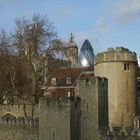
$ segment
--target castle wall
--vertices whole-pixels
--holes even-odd
[[[108,123],[108,114],[107,107],[108,105],[106,100],[103,101],[102,97],[106,97],[104,98],[107,99],[107,80],[104,78],[95,77],[95,78],[80,79],[77,84],[76,91],[78,95],[81,99],[81,139],[84,140],[88,140],[99,139],[99,128],[102,126],[107,127]],[[101,98],[103,102],[101,103]],[[102,120],[104,121],[102,125]],[[101,106],[102,107],[104,108],[101,109]],[[101,111],[102,110],[102,113]]]
[[[0,140],[39,140],[39,124],[38,113],[38,106],[35,107],[35,116],[34,114],[35,119],[32,120],[31,117],[31,107],[29,104],[27,107],[27,113],[30,117],[27,119],[23,117],[25,117],[25,116],[22,105],[18,106],[20,105],[0,105]]]
[[[136,128],[135,129],[129,128],[125,128],[115,127],[117,128],[113,128],[111,131],[107,131],[107,133],[105,133],[102,131],[100,136],[100,140],[140,140],[140,129]]]
[[[45,99],[45,98],[40,100],[40,140],[79,140],[79,125],[77,116],[78,116],[76,112],[81,112],[79,111],[78,110],[79,106],[75,101],[68,99],[61,100],[49,99]]]
[[[136,75],[137,63],[136,54],[124,48],[116,48],[116,50],[112,49],[110,49],[106,52],[101,53],[97,54],[94,61],[95,63],[94,71],[96,76],[106,77],[108,80],[108,89],[109,115],[109,124],[113,126],[133,127],[133,120],[135,113],[135,104],[136,84]]]
[[[81,102],[80,98],[75,98],[77,99],[72,99],[71,102],[71,114],[70,123],[71,129],[70,127],[71,131],[71,140],[81,140],[81,128],[80,130],[81,126],[81,110],[80,112],[81,106]]]
[[[34,120],[32,123],[31,120],[26,120],[22,119],[18,120],[11,120],[13,119],[9,120],[0,118],[0,140],[39,140],[39,125],[38,120]]]
[[[136,101],[136,115],[139,116],[140,116],[140,77],[137,77],[137,88]]]
[[[4,116],[5,114],[10,113],[16,116],[17,117],[21,116],[24,117],[25,115],[23,107],[23,105],[0,105],[0,116]],[[27,114],[30,118],[32,112],[32,108],[31,105],[27,105],[26,108]],[[34,117],[38,117],[39,115],[39,108],[37,104],[35,107],[35,109],[34,114],[35,112]]]

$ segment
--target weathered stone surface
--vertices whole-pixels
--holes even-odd
[[[94,71],[96,76],[106,77],[108,80],[108,91],[109,111],[109,124],[113,126],[133,127],[133,121],[135,113],[135,104],[136,84],[136,79],[137,61],[136,54],[132,52],[131,52],[127,49],[120,47],[115,50],[109,51],[97,54],[94,61],[95,63]]]
[[[80,105],[80,101],[68,98],[66,99],[60,99],[56,100],[50,99],[50,101],[46,99],[40,100],[40,140],[80,140],[80,130],[79,132],[80,125],[79,121],[80,117],[80,109],[79,111]]]
[[[77,91],[79,94],[80,99],[81,97],[81,128],[82,140],[88,140],[99,139],[99,128],[102,127],[107,127],[108,125],[108,113],[107,90],[107,79],[98,77],[94,77],[96,78],[92,78],[80,79],[77,84]]]
[[[34,126],[26,125],[16,125],[0,124],[0,140],[39,140],[39,132],[38,127]]]

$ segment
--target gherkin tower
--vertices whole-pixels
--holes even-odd
[[[80,50],[79,61],[80,65],[83,66],[89,66],[93,64],[94,54],[93,48],[92,47],[89,41],[89,40],[86,39],[83,44]]]

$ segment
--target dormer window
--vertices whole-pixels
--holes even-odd
[[[56,78],[52,78],[51,83],[52,85],[56,85],[57,83],[57,79]]]
[[[71,79],[72,78],[68,77],[66,79],[66,84],[71,84]]]

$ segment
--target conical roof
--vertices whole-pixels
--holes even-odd
[[[86,63],[88,63],[86,65],[88,66],[93,64],[94,54],[94,52],[92,47],[88,39],[86,39],[83,44],[80,50],[80,56],[79,57],[80,65],[83,65],[83,60],[85,64]],[[86,60],[87,62],[85,62]]]

